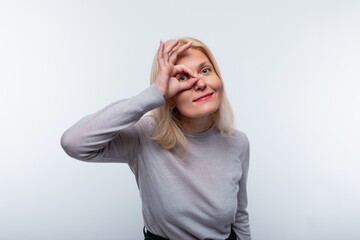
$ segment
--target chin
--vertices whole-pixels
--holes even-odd
[[[219,107],[215,107],[213,108],[212,108],[200,111],[196,111],[196,115],[195,113],[192,118],[200,118],[209,116],[218,111]]]

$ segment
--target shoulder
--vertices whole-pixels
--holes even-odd
[[[249,140],[247,136],[244,132],[237,129],[234,129],[232,134],[231,135],[234,139],[234,140],[238,146],[245,147],[243,148],[248,148],[249,146]]]
[[[141,118],[140,123],[141,121],[143,125],[144,124],[148,126],[155,126],[155,121],[153,117],[149,114],[146,115],[145,115]]]
[[[240,156],[246,155],[249,151],[249,140],[247,136],[244,132],[237,129],[232,129],[231,133],[221,133],[219,130],[216,138],[218,139],[216,142],[217,145],[222,147],[228,151],[238,154]]]
[[[249,163],[250,147],[249,140],[246,134],[243,132],[239,130],[235,130],[234,133],[238,142],[238,146],[240,151],[240,158],[242,163],[246,165],[243,165],[248,167]]]
[[[152,134],[153,130],[154,131],[156,123],[155,122],[154,118],[150,115],[144,115],[136,124],[137,131],[141,134],[144,133],[147,135]]]

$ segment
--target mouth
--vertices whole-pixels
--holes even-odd
[[[204,101],[208,99],[212,96],[213,93],[210,93],[206,94],[192,101],[195,102],[199,102]]]

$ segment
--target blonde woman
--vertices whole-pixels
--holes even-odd
[[[225,94],[224,85],[215,59],[207,46],[198,40],[191,38],[182,38],[165,42],[161,42],[153,63],[150,86],[134,97],[116,102],[97,112],[82,119],[64,133],[61,140],[62,146],[68,155],[79,160],[94,162],[118,162],[127,163],[135,176],[141,196],[144,222],[144,234],[146,240],[168,239],[180,240],[201,239],[216,239],[247,240],[251,238],[247,208],[247,195],[246,186],[249,164],[249,144],[246,135],[232,127],[232,111]]]

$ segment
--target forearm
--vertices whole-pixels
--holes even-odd
[[[77,122],[62,135],[61,144],[66,153],[72,157],[81,160],[89,160],[96,157],[110,141],[114,139],[120,131],[129,127],[135,123],[147,112],[164,104],[164,100],[158,89],[154,86],[151,86],[139,94],[129,99],[118,101],[93,114],[86,117]]]

